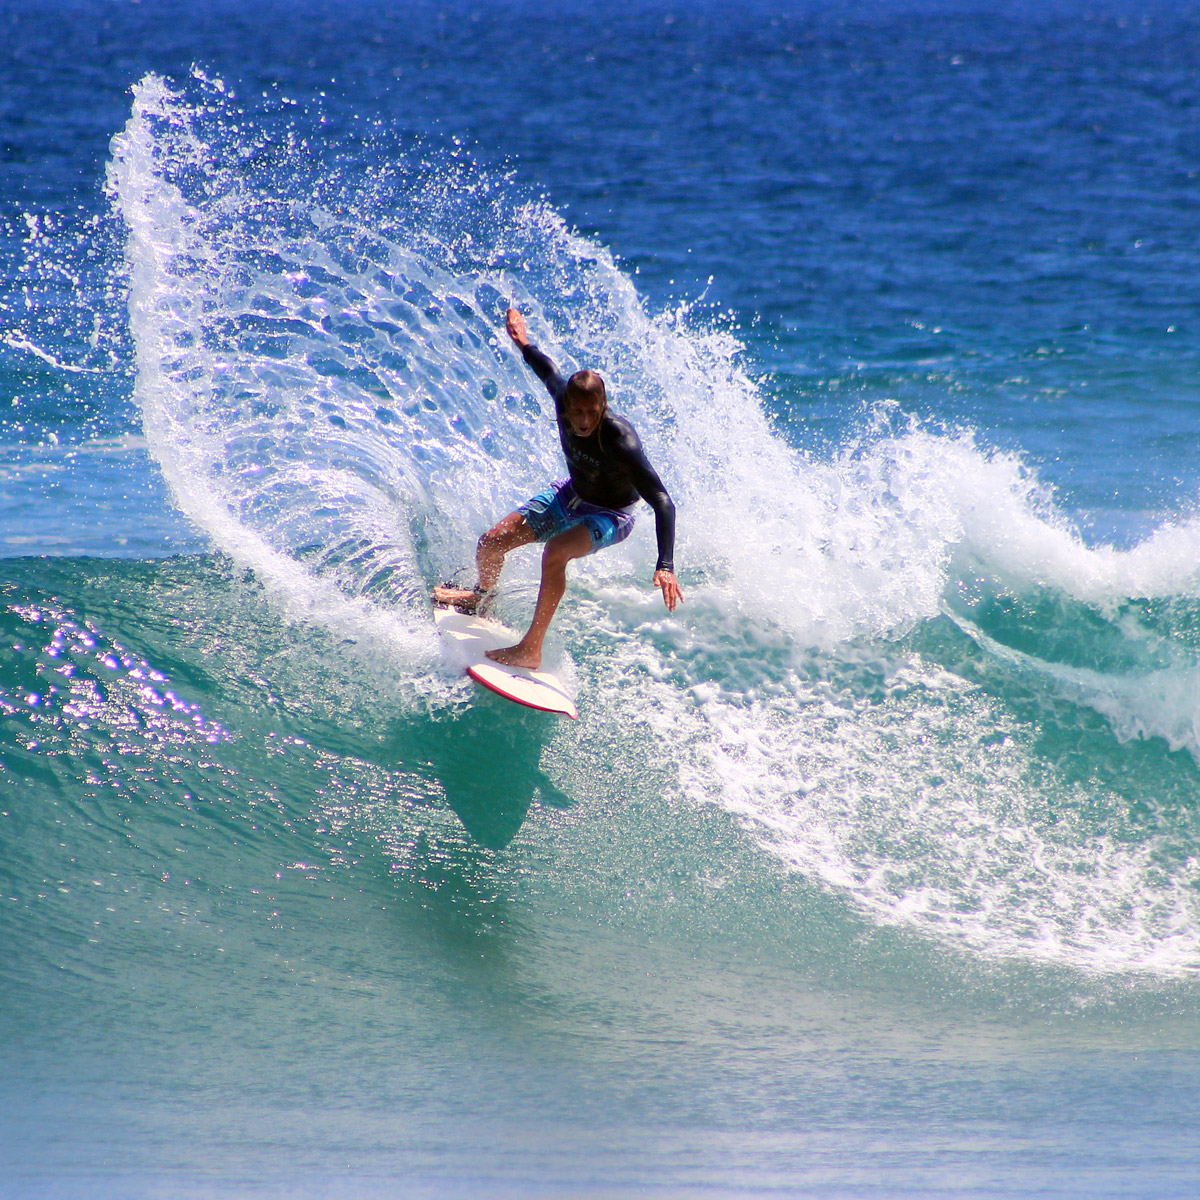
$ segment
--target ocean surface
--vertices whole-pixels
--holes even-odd
[[[0,1200],[281,1197],[1196,1197],[1200,1186],[1200,12],[1194,3],[647,0],[637,3],[2,0],[0,46]],[[623,545],[576,565],[547,649],[581,710],[577,723],[516,708],[453,673],[433,633],[427,589],[469,574],[476,536],[563,469],[547,398],[502,332],[510,302],[560,366],[599,368],[677,502],[683,607],[668,615],[653,588],[653,515]],[[521,626],[537,591],[537,554],[507,564],[498,607]]]

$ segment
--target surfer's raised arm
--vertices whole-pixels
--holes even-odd
[[[523,317],[517,309],[511,307],[506,310],[506,328],[510,337],[520,349],[530,344],[525,323]]]
[[[568,383],[559,372],[552,360],[530,341],[522,315],[515,308],[508,308],[506,315],[506,325],[509,335],[520,350],[526,362],[544,384],[555,402],[557,414],[561,417]]]

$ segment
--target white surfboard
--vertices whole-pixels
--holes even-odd
[[[506,698],[532,708],[577,718],[577,709],[561,681],[550,672],[506,665],[494,662],[486,657],[487,650],[515,644],[520,636],[498,622],[439,606],[434,609],[435,623],[453,660],[460,663],[468,674],[479,683]]]

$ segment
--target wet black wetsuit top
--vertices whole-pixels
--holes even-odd
[[[646,458],[636,431],[627,420],[607,409],[597,430],[585,438],[573,433],[565,417],[564,402],[567,384],[551,360],[532,343],[521,349],[526,362],[540,378],[555,401],[557,425],[572,484],[578,496],[587,503],[607,508],[628,508],[641,496],[655,511],[658,552],[657,569],[673,570],[675,507],[657,473]]]

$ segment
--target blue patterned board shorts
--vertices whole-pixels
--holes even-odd
[[[521,505],[517,510],[533,531],[538,542],[546,542],[552,537],[580,523],[587,525],[592,541],[592,552],[618,543],[627,538],[635,525],[632,509],[610,509],[588,503],[578,498],[570,479],[556,481]]]

